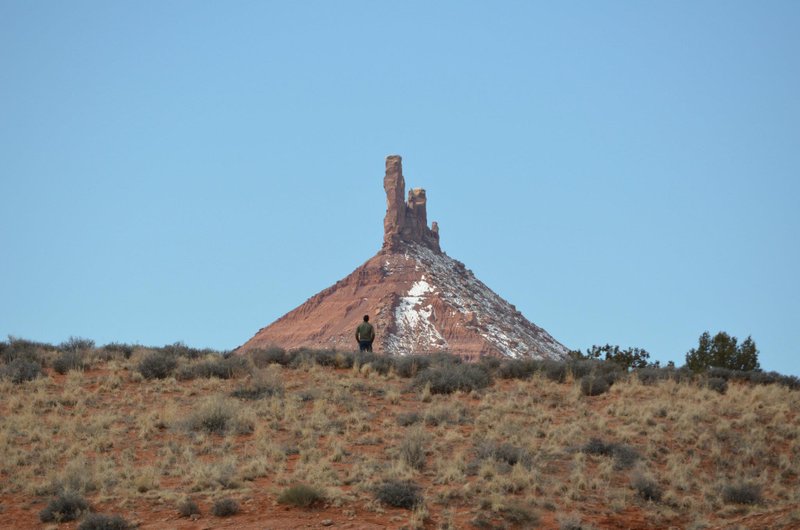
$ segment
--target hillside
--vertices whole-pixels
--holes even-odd
[[[466,365],[446,356],[400,358],[311,351],[289,354],[276,349],[228,359],[177,345],[162,349],[120,346],[63,353],[39,347],[22,354],[3,353],[7,363],[31,358],[45,366],[43,376],[17,384],[9,380],[12,364],[2,365],[7,377],[0,382],[1,528],[28,528],[41,526],[40,513],[57,495],[72,491],[97,512],[119,515],[141,528],[565,528],[799,528],[800,393],[781,385],[680,379],[686,375],[663,369],[623,375],[602,364],[498,360]],[[211,514],[214,502],[226,497],[238,503],[238,514],[223,517]],[[592,372],[602,393],[594,396],[573,377]],[[188,498],[195,502],[201,515],[183,517],[178,511]],[[75,529],[79,520],[56,525]],[[288,490],[301,483],[311,490]],[[599,379],[613,383],[606,391]]]

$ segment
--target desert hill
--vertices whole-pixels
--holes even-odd
[[[0,528],[123,528],[125,524],[144,529],[270,528],[431,529],[541,528],[546,529],[795,529],[800,527],[800,423],[797,378],[776,379],[768,385],[711,379],[672,369],[650,368],[628,373],[602,362],[486,359],[474,364],[449,356],[392,356],[323,351],[260,350],[230,358],[177,345],[157,349],[122,345],[66,351],[40,345],[23,349],[14,343],[0,352]],[[98,517],[117,526],[99,526]]]
[[[387,156],[384,186],[387,197],[387,209],[384,221],[384,242],[380,251],[352,273],[261,330],[241,347],[240,351],[277,346],[289,348],[304,347],[349,350],[354,348],[354,331],[364,314],[368,314],[377,330],[375,351],[404,355],[415,353],[448,352],[473,360],[483,355],[512,358],[564,358],[569,350],[545,331],[528,320],[513,306],[482,283],[461,263],[440,250],[438,223],[434,222],[429,229],[427,221],[427,197],[424,189],[411,189],[405,202],[405,186],[401,156]]]

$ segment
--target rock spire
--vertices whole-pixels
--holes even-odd
[[[426,191],[420,187],[409,190],[407,201],[404,201],[405,189],[405,182],[402,170],[402,158],[397,155],[391,155],[386,158],[386,168],[384,180],[384,187],[387,198],[387,209],[384,221],[384,250],[397,250],[404,243],[417,243],[425,246],[437,252],[441,252],[439,241],[438,223],[433,222],[432,228],[428,228],[426,206]]]
[[[264,328],[237,350],[241,352],[273,346],[288,348],[306,347],[351,350],[355,348],[354,332],[363,315],[368,314],[376,330],[375,352],[397,355],[450,352],[468,360],[476,360],[485,355],[511,358],[564,359],[570,351],[542,329],[525,318],[516,308],[486,286],[464,265],[440,250],[437,222],[428,227],[425,190],[412,188],[406,196],[401,156],[387,156],[384,184],[387,200],[382,250],[350,274]]]

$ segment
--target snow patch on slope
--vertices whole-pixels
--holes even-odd
[[[397,331],[388,338],[387,345],[394,353],[405,355],[426,350],[435,345],[436,349],[442,349],[448,347],[446,342],[431,321],[433,310],[432,305],[423,306],[425,295],[434,292],[434,288],[425,279],[424,274],[421,279],[415,282],[409,290],[406,296],[400,298],[399,303],[395,309],[395,320]]]

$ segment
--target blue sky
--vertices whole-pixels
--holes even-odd
[[[680,363],[704,330],[755,338],[763,369],[798,374],[800,211],[800,2],[720,2],[36,2],[0,0],[0,333],[57,343],[70,336],[157,345],[175,342],[227,350],[353,270],[380,249],[385,199],[382,187],[384,156],[402,154],[407,185],[428,189],[428,219],[440,221],[442,248],[569,348],[608,343],[646,348],[655,359]]]

